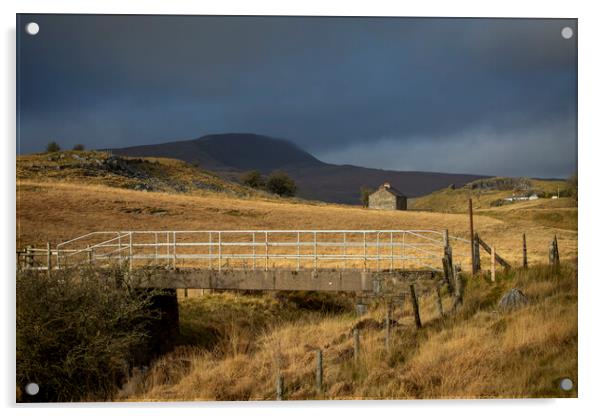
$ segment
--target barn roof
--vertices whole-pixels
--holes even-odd
[[[386,183],[382,185],[381,185],[378,190],[383,190],[387,191],[393,195],[395,196],[406,197],[403,193],[390,185],[391,184]]]
[[[404,194],[395,188],[391,187],[387,187],[389,188],[383,188],[386,190],[396,196],[405,196]]]

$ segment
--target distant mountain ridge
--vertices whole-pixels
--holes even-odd
[[[409,197],[421,196],[453,184],[457,186],[486,177],[482,175],[438,173],[432,172],[394,171],[360,167],[351,165],[336,165],[323,162],[290,141],[255,134],[243,133],[210,134],[196,139],[122,148],[110,150],[115,154],[125,156],[148,157],[166,157],[179,159],[222,174],[233,176],[245,171],[254,170],[267,174],[275,170],[284,170],[297,182],[299,196],[305,198],[347,204],[360,204],[360,186],[375,188],[387,181]]]

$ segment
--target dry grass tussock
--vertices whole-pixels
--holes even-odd
[[[130,379],[118,399],[125,400],[273,400],[275,396],[275,380],[278,373],[284,377],[285,399],[381,399],[525,397],[576,397],[578,391],[563,392],[558,387],[559,380],[566,376],[577,382],[577,281],[575,265],[565,264],[557,271],[544,266],[502,273],[497,282],[492,283],[484,276],[468,280],[464,305],[457,313],[449,313],[443,319],[438,316],[433,293],[425,293],[419,298],[424,329],[415,330],[409,301],[394,310],[391,349],[385,349],[383,323],[385,311],[384,304],[373,304],[363,320],[360,357],[356,363],[353,358],[352,329],[359,321],[348,309],[336,314],[297,311],[291,314],[280,311],[282,318],[268,325],[259,319],[235,321],[221,336],[231,341],[243,329],[252,347],[246,349],[183,347],[157,361],[146,374],[139,373]],[[513,286],[520,289],[531,299],[527,307],[508,313],[496,311],[498,298]],[[229,294],[226,302],[246,310],[262,308],[270,314],[277,310],[278,303],[269,295],[255,296],[249,304],[244,295]],[[321,348],[324,355],[324,385],[322,393],[315,390],[315,348]],[[200,304],[213,302],[225,295],[209,295],[202,298],[183,300],[182,310],[192,310]],[[210,307],[205,305],[195,319],[216,320]],[[445,296],[444,309],[450,312],[451,300]],[[193,316],[185,312],[182,325]]]

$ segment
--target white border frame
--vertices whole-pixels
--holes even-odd
[[[429,413],[494,415],[512,412],[545,412],[550,415],[573,413],[592,413],[601,406],[597,403],[599,381],[598,375],[601,368],[600,335],[596,294],[602,293],[602,278],[594,249],[600,234],[600,220],[597,213],[600,200],[599,171],[602,134],[599,122],[602,68],[599,50],[602,31],[601,18],[595,2],[581,2],[559,1],[531,2],[512,0],[493,2],[463,0],[410,2],[305,0],[293,3],[272,0],[232,1],[153,0],[142,3],[113,0],[83,2],[63,0],[23,0],[2,2],[3,52],[2,78],[4,95],[1,105],[2,124],[4,128],[2,182],[6,202],[2,204],[5,229],[15,230],[15,13],[109,13],[132,14],[213,14],[296,15],[384,16],[507,17],[562,17],[579,19],[579,146],[578,153],[580,184],[579,233],[580,270],[579,311],[579,399],[486,400],[397,401],[246,403],[109,404],[77,404],[34,406],[14,406],[14,379],[15,341],[14,316],[15,301],[13,280],[15,239],[8,233],[0,251],[5,269],[2,294],[2,322],[5,336],[0,344],[4,372],[1,381],[2,406],[10,406],[9,413],[32,412],[36,409],[48,415],[79,414],[83,408],[94,414],[105,414],[108,406],[117,414],[158,414],[175,410],[180,414],[197,414],[201,412],[224,412],[232,414],[245,410],[245,415],[286,414],[329,413],[338,410],[353,414],[364,414],[374,406],[381,412],[412,412]]]

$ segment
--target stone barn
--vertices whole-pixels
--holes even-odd
[[[368,207],[372,209],[391,210],[407,210],[407,197],[393,187],[388,183],[386,182],[380,186],[378,190],[369,195]]]

